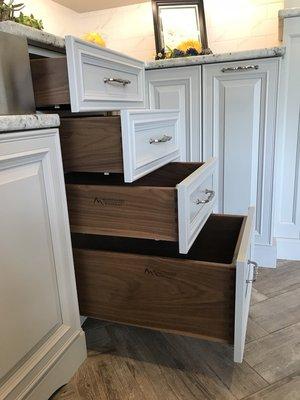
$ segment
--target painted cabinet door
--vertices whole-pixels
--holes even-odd
[[[275,172],[277,180],[276,184],[277,192],[275,197],[276,205],[276,225],[275,230],[278,249],[278,258],[293,259],[300,260],[300,67],[300,17],[284,18],[284,35],[283,40],[286,47],[286,52],[281,64],[280,79],[279,105],[278,109],[279,117],[277,145],[277,163]]]
[[[86,354],[85,337],[80,325],[66,201],[58,132],[55,128],[42,131],[6,134],[0,136],[0,266],[0,313],[1,319],[0,342],[0,398],[8,400],[25,398],[43,400],[48,399],[53,392],[68,381],[85,358]]]
[[[212,156],[219,158],[219,167],[216,175],[215,186],[218,194],[216,211],[221,213],[234,214],[245,214],[249,206],[256,205],[256,214],[255,241],[257,246],[255,251],[257,260],[264,264],[274,264],[276,257],[276,251],[272,243],[273,230],[272,226],[274,148],[275,138],[279,59],[268,59],[215,64],[203,66],[203,146],[204,160]]]
[[[182,161],[202,161],[201,136],[201,108],[200,97],[201,91],[200,68],[196,67],[191,67],[151,70],[146,71],[146,97],[149,101],[149,107],[153,109],[178,109],[180,112],[180,128],[182,137],[186,139],[180,142],[185,144],[185,149],[182,149]]]

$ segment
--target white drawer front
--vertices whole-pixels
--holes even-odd
[[[66,42],[69,82],[71,101],[71,107],[73,112],[83,111],[116,110],[131,108],[144,107],[144,101],[145,77],[144,67],[144,63],[116,52],[95,45],[67,35]]]
[[[185,254],[188,252],[208,218],[212,211],[215,203],[215,193],[213,190],[213,180],[216,169],[217,161],[215,158],[211,158],[211,159],[180,183],[177,185],[178,197],[178,216],[179,238],[179,249],[180,253]]]
[[[179,121],[179,111],[157,110],[137,110],[131,111],[127,110],[121,112],[122,138],[124,173],[125,182],[132,182],[172,161],[180,159],[185,150],[185,138],[180,138]]]

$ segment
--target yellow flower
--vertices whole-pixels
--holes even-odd
[[[194,40],[190,39],[182,42],[176,47],[177,49],[185,52],[190,48],[195,48],[198,52],[199,54],[202,50],[202,45],[198,40]]]
[[[101,35],[96,32],[90,32],[86,34],[83,37],[84,40],[94,43],[102,47],[105,47],[106,45],[104,40]]]

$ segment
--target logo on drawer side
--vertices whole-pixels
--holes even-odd
[[[160,278],[171,279],[174,277],[170,274],[169,274],[162,272],[156,270],[150,267],[146,267],[144,271],[145,275],[149,275],[150,276]]]
[[[125,200],[112,198],[103,198],[95,197],[94,199],[94,203],[95,205],[104,206],[116,206],[116,207],[120,206],[124,206],[125,204]]]

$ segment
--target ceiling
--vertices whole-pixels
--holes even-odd
[[[123,6],[145,2],[150,0],[87,0],[81,1],[83,0],[54,0],[55,2],[60,4],[73,10],[80,13],[93,11]]]

